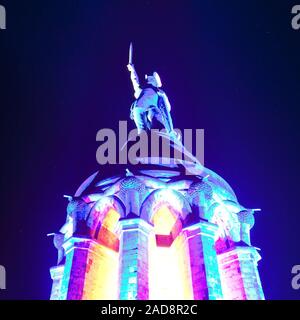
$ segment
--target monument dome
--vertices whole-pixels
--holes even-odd
[[[250,231],[254,224],[254,211],[244,207],[239,203],[233,190],[225,180],[214,172],[206,168],[197,176],[186,175],[181,165],[175,165],[171,168],[161,166],[135,165],[124,167],[119,166],[115,176],[107,176],[103,170],[95,172],[81,184],[67,206],[67,219],[58,236],[63,237],[59,250],[61,257],[59,264],[51,269],[53,284],[51,299],[263,299],[264,297],[257,269],[257,262],[260,258],[256,247],[251,246]]]

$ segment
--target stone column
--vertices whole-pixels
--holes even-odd
[[[218,255],[219,264],[222,286],[224,295],[224,299],[233,300],[264,300],[264,295],[260,279],[257,268],[257,263],[261,258],[256,249],[253,247],[244,245],[246,246],[239,246],[233,247]]]
[[[91,239],[71,237],[63,245],[66,255],[66,260],[62,277],[60,293],[58,299],[62,300],[109,299],[117,299],[117,280],[114,284],[114,279],[117,279],[118,261],[118,253]]]
[[[214,224],[205,221],[201,221],[197,223],[184,228],[183,231],[186,237],[187,241],[190,260],[191,275],[192,281],[194,300],[214,300],[223,298],[217,257],[215,245],[216,232],[219,228]]]
[[[50,270],[51,278],[53,281],[51,293],[50,300],[59,300],[63,274],[64,270],[64,265],[57,265],[59,266],[52,267]]]
[[[148,270],[149,258],[149,237],[153,227],[142,219],[138,218],[126,219],[119,221],[121,229],[119,265],[120,265],[119,272],[119,299],[124,300],[145,300],[149,299],[149,274]]]

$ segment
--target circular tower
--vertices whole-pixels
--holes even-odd
[[[120,167],[115,176],[107,176],[100,172],[94,173],[82,183],[68,203],[66,221],[58,233],[54,235],[54,243],[58,251],[58,264],[50,269],[53,282],[51,299],[144,299],[195,299],[199,300],[212,299],[265,299],[256,264],[261,259],[257,249],[251,245],[250,231],[254,224],[254,210],[247,209],[240,205],[233,190],[225,180],[211,170],[204,168],[199,175],[186,175],[183,168],[178,164],[169,169],[159,165],[153,166],[143,166]]]

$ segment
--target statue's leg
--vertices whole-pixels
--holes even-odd
[[[133,110],[133,119],[135,123],[138,130],[138,134],[140,134],[142,130],[148,130],[150,125],[148,120],[147,117],[147,111],[143,108],[138,107],[134,107]]]
[[[173,132],[174,131],[173,122],[169,111],[166,110],[165,112],[166,114],[166,118],[167,128],[166,128],[169,132]]]
[[[152,121],[156,113],[154,108],[150,108],[148,111],[147,115],[147,119],[148,119],[151,124],[152,122]]]
[[[173,125],[172,119],[169,112],[166,110],[156,110],[155,114],[155,118],[163,125],[168,133],[170,133],[174,130]]]
[[[156,119],[158,121],[163,125],[166,131],[172,139],[176,138],[177,140],[181,140],[181,137],[179,133],[175,131],[174,130],[172,119],[169,111],[165,110],[154,109],[156,110],[154,114],[154,116]]]
[[[161,113],[156,111],[154,115],[156,120],[162,124],[165,129],[165,123]]]

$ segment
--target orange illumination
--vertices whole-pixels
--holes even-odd
[[[111,208],[107,213],[102,223],[102,227],[103,226],[107,229],[111,231],[115,231],[114,230],[117,224],[120,217],[120,214],[118,212]]]
[[[162,207],[158,209],[156,213],[154,214],[153,221],[155,232],[156,234],[161,235],[169,235],[176,221],[176,218],[171,212],[167,206],[162,206]]]
[[[115,251],[119,251],[119,241],[118,237],[115,232],[115,231],[120,215],[118,212],[113,209],[109,209],[106,214],[104,218],[97,238],[100,243],[105,245],[107,247]]]
[[[88,256],[85,277],[85,282],[84,286],[83,299],[98,300],[108,299],[113,300],[118,299],[118,284],[119,252],[118,254],[119,246],[119,240],[117,236],[114,232],[120,217],[120,214],[112,208],[110,208],[105,215],[105,217],[102,222],[101,228],[98,237],[99,244],[96,246],[94,251],[89,251]]]
[[[97,245],[96,251],[91,252],[90,251],[88,255],[84,286],[82,299],[85,300],[105,300],[103,299],[118,300],[118,253],[109,249],[102,245]]]
[[[153,220],[156,237],[160,235],[171,235],[173,229],[176,223],[176,232],[174,232],[175,239],[169,247],[163,246],[158,246],[154,236],[151,240],[149,247],[149,298],[152,299],[162,300],[177,299],[193,299],[193,293],[192,286],[189,263],[189,255],[187,246],[185,236],[181,234],[177,235],[181,227],[181,224],[178,218],[173,215],[167,206],[162,206],[154,215]]]

